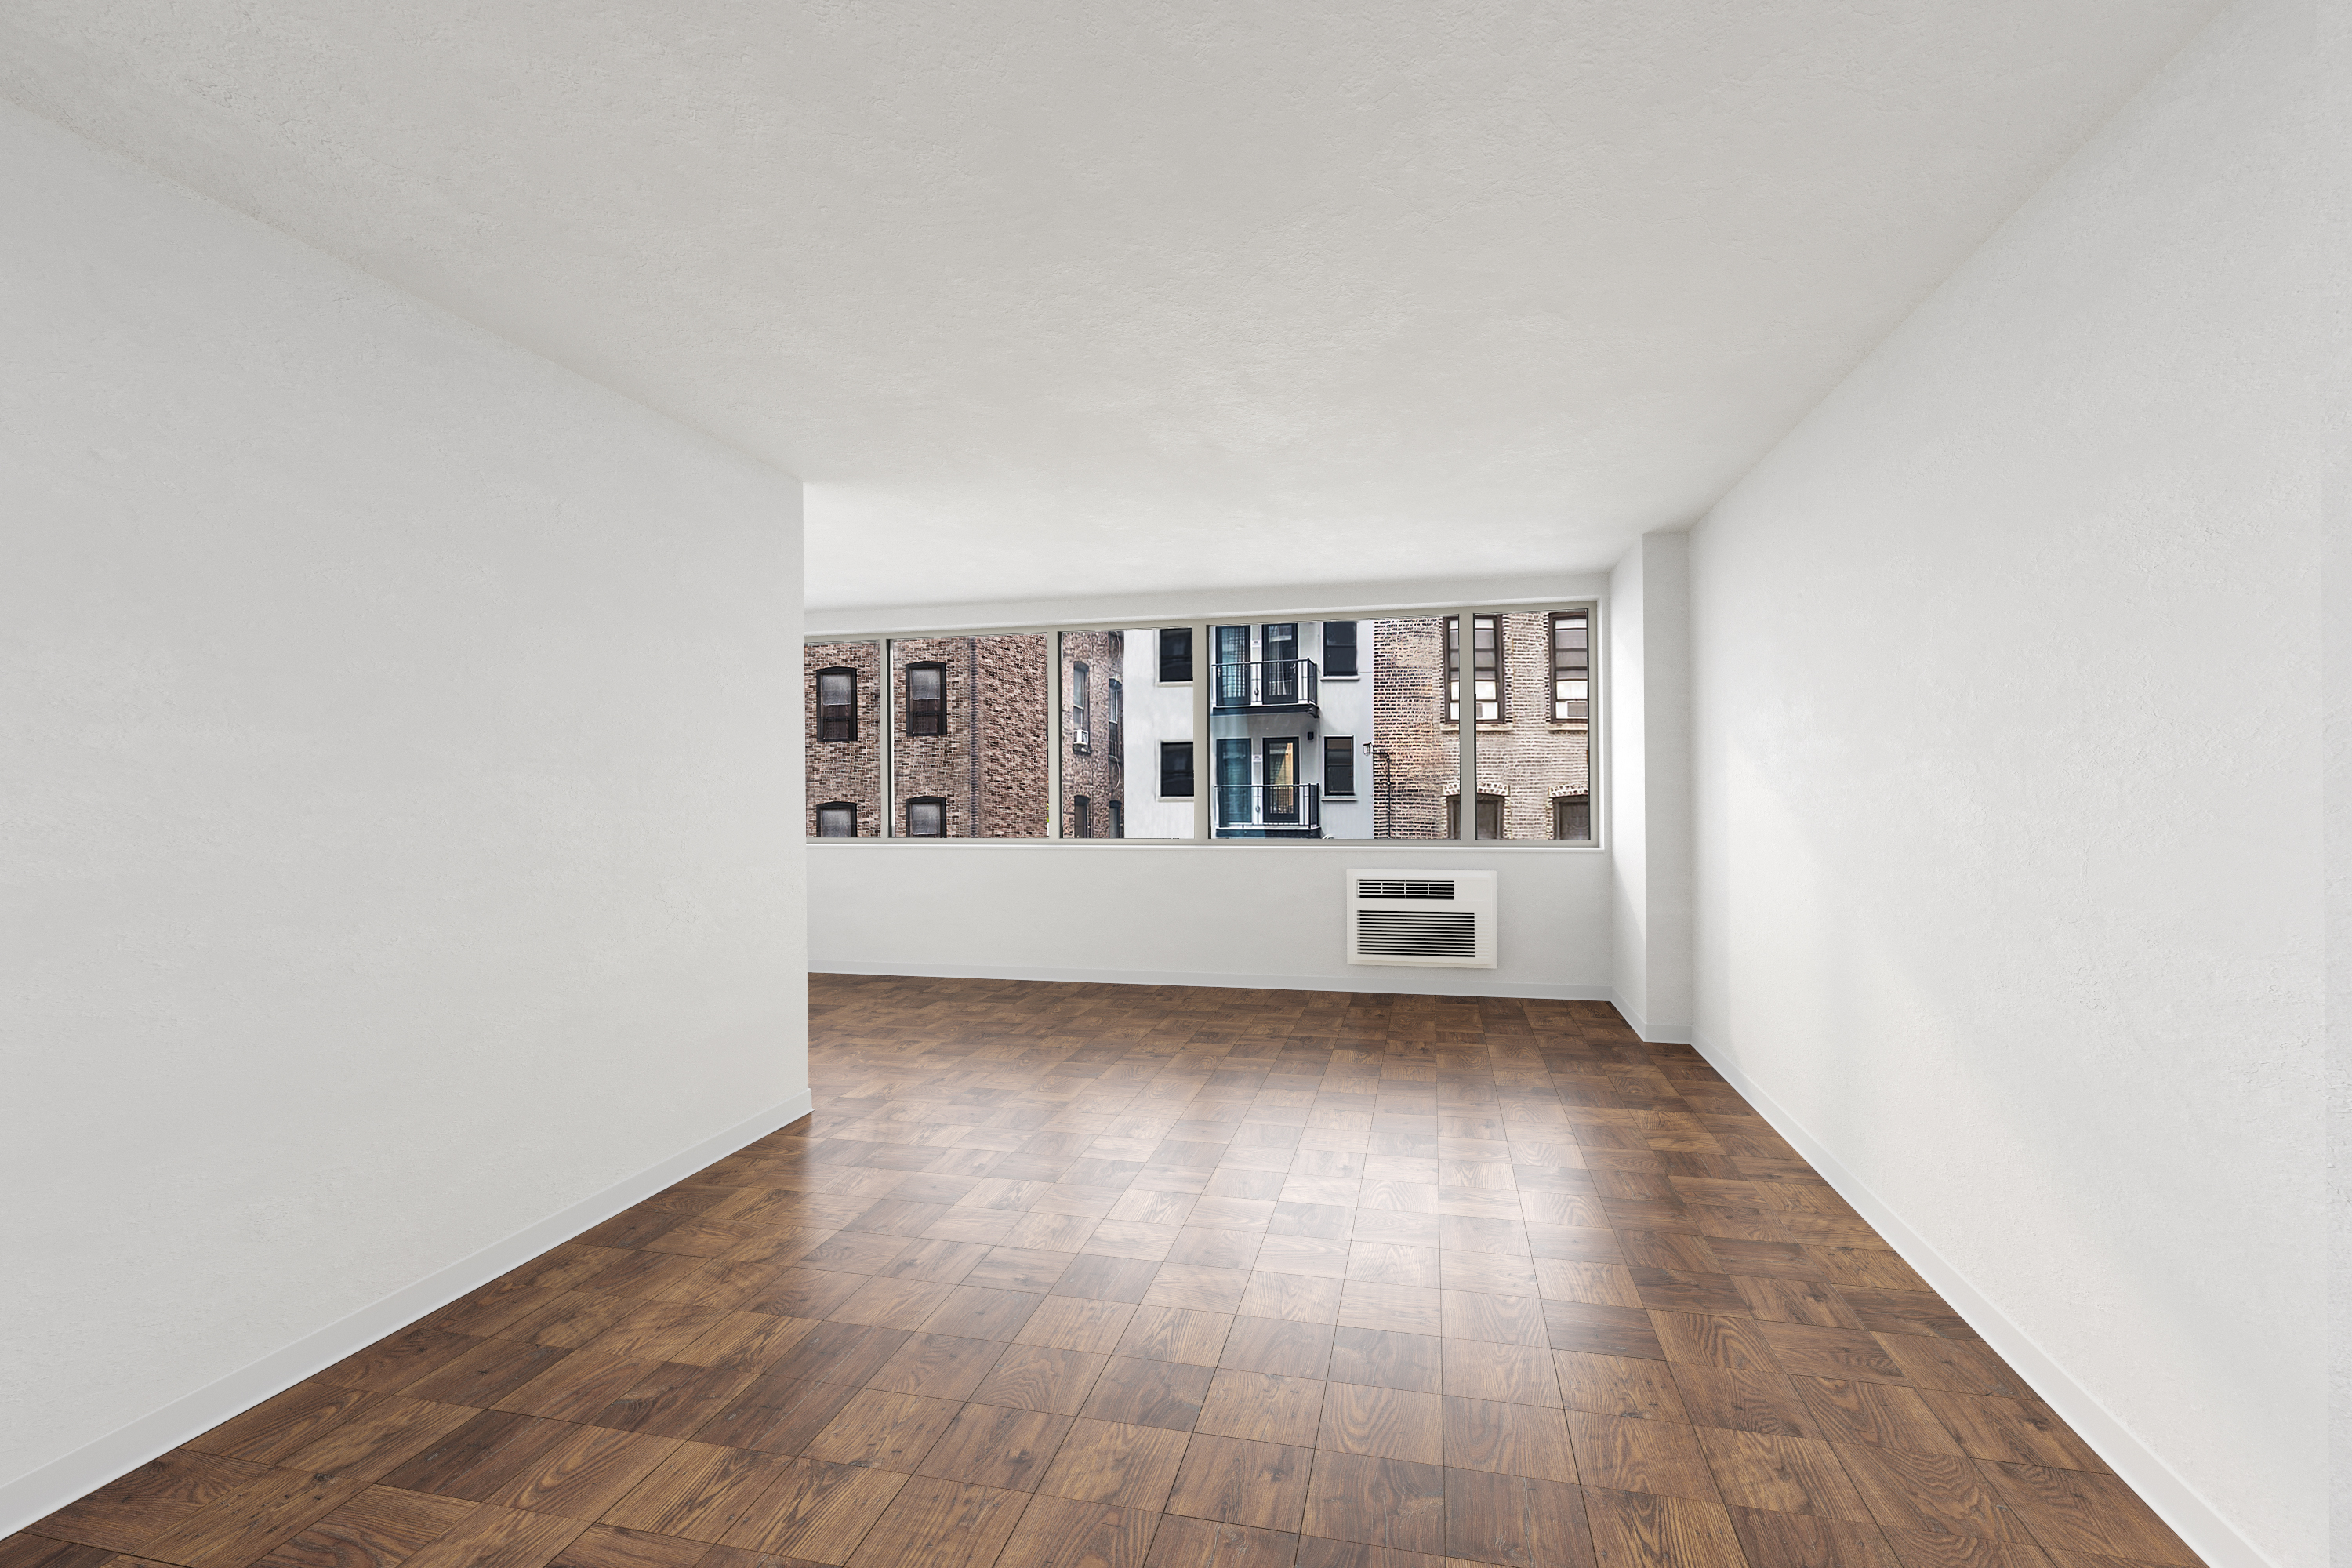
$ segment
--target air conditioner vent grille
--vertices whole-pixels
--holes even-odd
[[[1396,958],[1438,958],[1470,960],[1476,958],[1476,915],[1469,911],[1380,910],[1357,910],[1357,952],[1362,955]]]
[[[1358,882],[1358,898],[1362,899],[1396,899],[1453,900],[1455,896],[1455,885],[1452,879],[1362,879]]]

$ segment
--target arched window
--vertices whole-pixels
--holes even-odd
[[[857,834],[856,804],[847,802],[828,802],[815,807],[816,836],[822,837],[856,837]]]
[[[911,797],[906,804],[906,833],[910,837],[946,837],[947,802],[941,796]]]
[[[816,671],[818,719],[817,739],[822,742],[853,742],[856,736],[856,671],[846,668],[832,668]]]
[[[943,736],[948,733],[946,682],[946,665],[939,662],[919,662],[905,667],[906,731],[908,736]]]

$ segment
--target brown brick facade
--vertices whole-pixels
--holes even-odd
[[[1036,837],[1045,835],[1048,795],[1046,782],[1045,638],[1036,636],[901,639],[893,644],[893,751],[895,794],[889,831],[906,834],[908,801],[934,796],[945,802],[947,837],[974,837],[975,800],[979,837]],[[814,836],[818,806],[844,800],[856,805],[858,837],[881,836],[879,645],[863,642],[812,645],[807,652],[804,700],[807,741],[808,833]],[[908,735],[903,686],[907,666],[923,661],[943,665],[947,701],[946,735]],[[818,740],[817,671],[845,667],[857,672],[857,734],[853,742]]]
[[[1380,802],[1376,830],[1383,837],[1443,837],[1448,833],[1448,797],[1458,790],[1457,726],[1444,720],[1446,696],[1444,619],[1426,617],[1375,623],[1376,714],[1373,763],[1376,790],[1392,787],[1395,794]],[[1551,721],[1550,617],[1542,612],[1502,616],[1498,664],[1503,718],[1477,724],[1479,794],[1501,796],[1504,838],[1551,839],[1555,797],[1590,795],[1589,735],[1584,724]]]
[[[806,833],[815,837],[818,808],[829,803],[845,802],[856,806],[856,837],[879,837],[880,707],[878,644],[862,643],[810,644],[805,654],[804,695],[804,734],[806,738]],[[856,716],[854,741],[821,741],[817,709],[818,672],[836,667],[856,670]]]
[[[1127,788],[1122,745],[1114,744],[1111,684],[1121,677],[1126,634],[1118,630],[1063,633],[1061,681],[1063,693],[1062,754],[1063,837],[1114,837],[1112,803],[1118,803],[1123,817]],[[1084,694],[1087,733],[1081,737],[1075,725],[1079,704],[1076,665],[1087,666]],[[1076,803],[1082,795],[1088,805],[1083,835]]]
[[[902,700],[906,667],[921,661],[943,664],[948,701],[945,736],[908,736],[903,717],[894,745],[894,773],[898,804],[894,831],[905,832],[906,802],[927,796],[946,801],[947,837],[1035,837],[1045,835],[1047,798],[1045,682],[1045,638],[1038,636],[901,639],[892,645]]]

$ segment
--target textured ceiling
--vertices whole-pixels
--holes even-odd
[[[2214,0],[1404,0],[1312,4],[669,0],[0,0],[0,93],[809,480],[811,602],[838,605],[1582,569],[1606,564],[1638,531],[1692,521],[2217,9]]]

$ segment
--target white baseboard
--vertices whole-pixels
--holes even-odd
[[[1606,998],[1625,1020],[1641,1040],[1649,1043],[1691,1044],[1693,1039],[1691,1026],[1654,1024],[1645,1019],[1629,1005],[1621,994],[1612,988]]]
[[[1466,977],[1462,971],[1367,966],[1343,976],[1300,976],[1271,974],[1077,969],[945,963],[870,963],[811,958],[811,975],[824,973],[1036,981],[1061,983],[1373,993],[1423,995],[1494,996],[1554,1000],[1611,1001],[1609,988],[1482,981]]]
[[[1702,1037],[1689,1042],[1812,1167],[2033,1389],[2211,1568],[2279,1568],[2275,1561],[2244,1536],[1980,1292],[1765,1090],[1714,1045]]]
[[[805,1089],[798,1095],[522,1229],[33,1471],[0,1485],[0,1537],[6,1536],[448,1303],[754,1141],[811,1113],[813,1094]]]

